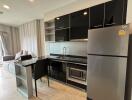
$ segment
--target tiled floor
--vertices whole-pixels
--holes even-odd
[[[50,81],[50,87],[48,87],[46,82],[47,82],[44,78],[42,82],[38,81],[37,84],[38,82],[38,97],[36,98],[35,96],[30,99],[31,100],[86,100],[86,93],[82,91],[76,89],[62,84],[58,82],[51,80]],[[25,100],[27,99],[23,97],[18,93],[16,88],[15,77],[11,74],[6,71],[1,67],[0,68],[0,100]]]

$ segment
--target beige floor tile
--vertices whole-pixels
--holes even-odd
[[[32,100],[86,100],[86,93],[77,89],[71,87],[50,79],[50,87],[48,87],[47,82],[47,81],[44,77],[42,80],[44,81],[40,82],[40,80],[37,81],[38,89],[38,97],[36,98],[35,96],[29,99]],[[6,71],[1,67],[0,68],[0,100],[28,100],[22,96],[22,95],[17,92],[15,77],[16,76],[14,76]],[[33,84],[34,86],[34,83]]]

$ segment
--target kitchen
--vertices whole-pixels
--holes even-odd
[[[129,29],[131,29],[131,24],[126,25],[127,17],[127,0],[115,0],[95,5],[96,6],[91,6],[82,10],[72,11],[70,13],[62,14],[60,12],[60,16],[56,15],[51,17],[52,18],[45,17],[44,25],[45,35],[44,33],[45,42],[44,40],[45,53],[47,60],[49,63],[48,74],[51,80],[54,80],[62,84],[76,89],[87,93],[87,100],[131,100],[131,73],[131,61],[130,63],[131,55],[131,37]],[[53,12],[53,14],[57,12]],[[50,11],[49,17],[51,13]]]
[[[104,54],[104,56],[108,54],[108,55],[113,55],[112,53],[108,53],[111,52],[117,49],[115,49],[105,47],[108,43],[104,44],[102,43],[108,40],[111,41],[113,37],[109,40],[110,37],[109,35],[103,42],[103,36],[105,36],[105,33],[104,35],[100,33],[101,37],[102,41],[99,41],[96,43],[93,38],[89,40],[89,36],[91,37],[93,36],[88,34],[99,33],[99,31],[106,33],[114,32],[115,29],[115,34],[116,33],[120,35],[118,36],[125,34],[124,30],[129,30],[128,26],[125,26],[119,27],[119,25],[123,25],[126,24],[127,1],[123,0],[116,0],[114,1],[110,1],[99,5],[75,12],[62,16],[56,17],[55,20],[51,20],[47,22],[45,22],[46,41],[47,55],[51,60],[51,62],[54,61],[56,62],[50,65],[56,68],[55,63],[59,62],[57,65],[58,67],[60,62],[61,68],[63,65],[63,70],[64,76],[65,79],[54,78],[72,86],[86,90],[88,94],[88,99],[89,100],[106,100],[106,98],[103,99],[103,97],[94,94],[95,98],[89,97],[93,95],[92,93],[96,93],[96,90],[90,90],[90,89],[93,85],[89,88],[90,84],[94,84],[96,85],[95,86],[99,84],[98,82],[99,81],[95,81],[97,84],[88,81],[93,78],[87,73],[93,70],[89,68],[89,64],[88,62],[87,69],[86,66],[86,55],[90,65],[94,67],[92,63],[96,62],[97,64],[96,57],[95,59],[91,59],[89,60],[90,55],[98,54],[97,49],[101,48],[101,47],[98,46],[102,44],[102,48],[100,51],[106,49],[110,50]],[[129,100],[124,93],[123,94],[124,90],[114,90],[116,89],[110,90],[108,88],[108,96],[106,92],[107,97],[111,97],[110,100],[123,100],[124,96],[125,96],[125,100]],[[110,91],[114,92],[115,91],[122,91],[120,92],[120,96],[110,96]],[[113,40],[113,44],[117,42],[119,43],[115,45],[119,51],[122,49],[117,46],[121,41],[120,40],[116,41]],[[116,28],[110,29],[108,28],[111,27],[116,25],[118,30],[116,30]],[[105,90],[102,89],[102,92],[107,91],[107,87],[111,85],[107,85]],[[102,28],[106,28],[106,30],[110,30],[112,31],[108,31],[104,32]],[[125,82],[123,85],[123,83],[121,84],[115,84],[118,85],[125,86]],[[128,47],[124,47],[122,44],[122,48],[126,48],[126,53]],[[119,55],[117,51],[115,51],[115,55]],[[119,74],[124,77],[126,73],[122,74]],[[73,60],[78,58],[80,62],[78,64],[78,60]],[[95,88],[101,88],[101,85]],[[89,95],[89,89],[91,92],[91,95]],[[94,32],[94,29],[98,29],[98,30]],[[97,36],[96,38],[95,36],[95,40],[98,40]],[[125,78],[118,81],[121,82],[121,80],[125,80]],[[97,48],[92,46],[92,45],[97,46]],[[122,61],[122,66],[125,62]],[[106,82],[103,79],[102,82]],[[109,45],[113,45],[111,44],[108,42]],[[63,75],[57,75],[59,76],[63,76]],[[103,73],[108,73],[109,72],[105,72]],[[96,95],[99,98],[97,99]],[[93,29],[93,33],[92,33],[92,29]],[[93,53],[92,51],[88,50],[93,50]],[[117,65],[113,65],[111,66],[115,66]],[[121,70],[125,70],[127,69],[123,69]],[[103,55],[101,52],[100,54]],[[117,32],[120,31],[122,32]],[[97,43],[99,42],[100,44]],[[102,96],[104,95],[103,93]],[[103,72],[103,68],[102,71]]]

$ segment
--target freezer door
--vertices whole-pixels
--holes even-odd
[[[125,56],[127,56],[128,50],[128,46],[129,34],[128,27],[127,25],[125,26],[116,26],[104,28],[89,30],[88,33],[88,44],[87,51],[88,49],[88,54],[92,54],[107,55]]]
[[[92,98],[89,100],[124,100],[125,86],[126,68],[127,62],[127,58],[119,57],[113,57],[99,56],[95,56],[89,55],[88,58],[87,76],[87,92],[88,98]]]

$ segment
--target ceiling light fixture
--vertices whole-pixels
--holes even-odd
[[[11,8],[7,5],[3,5],[3,9],[4,8],[8,10]]]
[[[82,14],[84,15],[87,15],[88,13],[86,11]]]
[[[58,18],[60,17],[56,18],[58,20],[61,18]]]
[[[34,2],[36,0],[29,0],[30,2]]]

